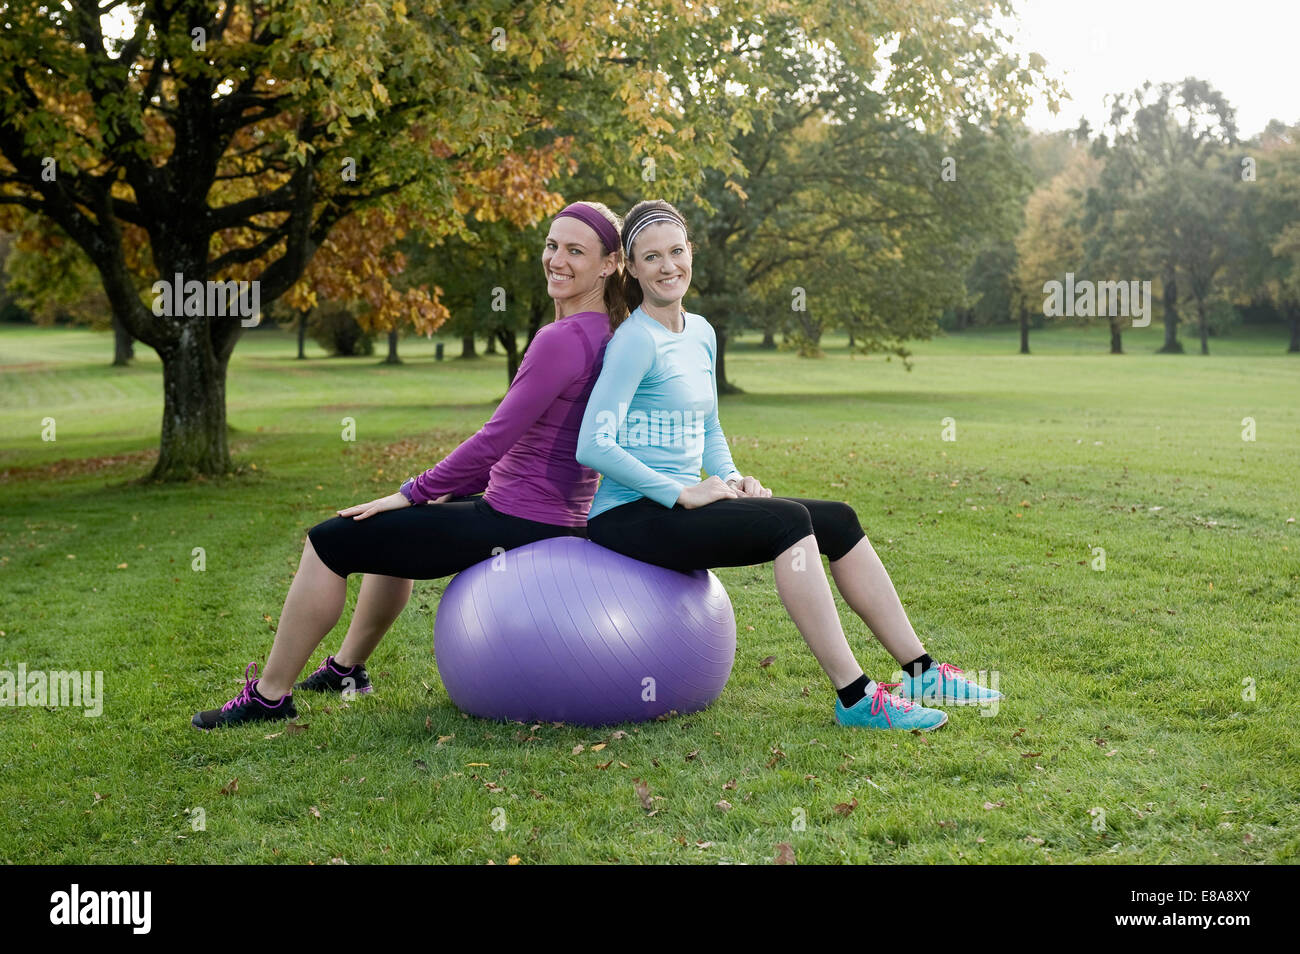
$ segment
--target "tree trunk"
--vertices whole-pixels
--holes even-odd
[[[300,319],[298,324],[297,335],[297,358],[301,360],[305,359],[305,341],[308,321],[309,309],[304,309],[299,312]]]
[[[763,339],[759,347],[765,350],[774,350],[777,348],[774,333],[771,329],[764,331]]]
[[[462,350],[459,359],[473,359],[478,357],[476,350],[476,340],[473,334],[462,335]]]
[[[1163,292],[1163,318],[1165,329],[1165,338],[1164,343],[1157,353],[1183,353],[1183,348],[1177,337],[1177,327],[1180,321],[1177,309],[1177,295],[1176,272],[1173,266],[1167,266],[1164,271]]]
[[[1204,301],[1198,298],[1197,301],[1197,309],[1201,348],[1201,355],[1209,355],[1208,340],[1208,324],[1206,310]]]
[[[496,345],[496,340],[494,334],[489,334],[486,339],[486,342],[484,350],[484,355],[493,355],[497,354]]]
[[[855,335],[853,331],[849,331],[848,347],[853,350],[856,346]]]
[[[554,320],[555,314],[555,305],[553,300],[547,299],[535,304],[530,310],[527,332],[527,338],[524,349],[525,353],[536,335],[546,321],[548,313]]]
[[[227,435],[226,402],[226,376],[228,360],[215,354],[205,323],[183,325],[179,341],[159,352],[163,367],[164,401],[159,459],[149,478],[155,480],[179,480],[201,475],[223,474],[232,471]]]
[[[398,354],[398,345],[399,331],[396,325],[388,332],[388,353],[384,363],[389,364],[401,364],[402,362]]]
[[[742,389],[734,385],[727,379],[726,372],[725,356],[728,337],[725,326],[714,326],[717,343],[716,368],[716,384],[719,395],[728,394],[743,393]]]
[[[511,329],[497,329],[495,333],[496,340],[500,341],[507,358],[507,370],[508,386],[512,383],[518,369],[519,357],[516,333]]]
[[[115,314],[111,322],[114,334],[114,355],[113,366],[128,366],[129,362],[134,358],[133,339],[120,319]]]
[[[1300,305],[1294,305],[1289,310],[1290,314],[1291,336],[1288,352],[1293,353],[1300,352]]]
[[[1116,318],[1112,318],[1110,322],[1110,354],[1117,355],[1123,354],[1121,337],[1122,333],[1120,322]]]
[[[1027,308],[1021,307],[1019,310],[1020,354],[1030,354],[1029,341],[1029,314]]]

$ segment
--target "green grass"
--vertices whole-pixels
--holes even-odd
[[[155,451],[162,403],[157,361],[146,346],[132,369],[108,368],[111,340],[85,331],[1,327],[0,340],[0,606],[0,668],[104,670],[104,715],[53,707],[0,708],[0,861],[52,863],[377,862],[766,862],[788,841],[801,862],[1215,863],[1295,861],[1300,845],[1300,753],[1291,735],[1300,713],[1300,526],[1299,522],[1300,356],[1285,355],[1281,334],[1243,331],[1212,342],[1213,355],[1155,356],[1160,328],[1126,334],[1127,356],[1109,357],[1102,328],[1035,331],[1032,357],[1017,356],[1014,329],[969,333],[917,344],[914,371],[880,357],[853,357],[834,339],[821,361],[756,350],[751,335],[729,351],[728,374],[747,392],[724,400],[722,416],[739,466],[782,494],[842,498],[854,505],[931,654],[970,669],[996,670],[1008,699],[993,716],[953,709],[949,725],[931,736],[843,731],[831,721],[832,692],[777,601],[768,567],[719,570],[735,604],[740,643],[730,685],[709,711],[621,731],[490,723],[460,716],[441,687],[430,651],[440,581],[424,581],[371,662],[379,691],[354,703],[300,700],[305,733],[193,732],[189,715],[234,696],[246,661],[264,658],[306,530],[340,507],[391,491],[402,477],[432,464],[486,418],[505,388],[501,358],[433,363],[431,341],[403,342],[408,364],[388,369],[373,359],[293,361],[293,340],[272,331],[245,336],[230,367],[229,416],[240,476],[172,486],[136,484]],[[841,611],[867,673],[887,678],[894,666],[860,621]],[[648,781],[657,813],[641,809],[632,778]],[[341,441],[342,417],[356,419],[357,442]],[[186,810],[203,807],[207,830],[193,831]],[[940,440],[943,418],[955,418],[957,441]],[[1242,441],[1242,418],[1256,419],[1257,441]],[[57,442],[40,440],[45,417],[55,418]],[[189,568],[197,546],[206,548],[206,572]],[[337,647],[350,610],[318,654]],[[1094,547],[1105,548],[1105,571],[1093,570]]]

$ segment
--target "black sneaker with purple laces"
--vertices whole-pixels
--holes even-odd
[[[240,694],[219,709],[202,711],[193,716],[191,725],[202,730],[211,730],[219,727],[254,722],[276,721],[297,718],[297,712],[292,699],[292,693],[288,693],[274,704],[260,695],[257,690],[256,663],[250,663],[245,672],[246,684]]]
[[[371,692],[373,688],[363,663],[345,669],[336,663],[333,656],[328,656],[318,669],[305,679],[295,685],[295,689],[320,692],[341,693],[346,696],[350,693],[358,694]]]

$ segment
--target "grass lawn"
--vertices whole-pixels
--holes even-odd
[[[1300,852],[1300,751],[1290,734],[1300,718],[1300,522],[1300,356],[1284,354],[1284,335],[1243,330],[1211,341],[1213,355],[1158,356],[1159,326],[1125,335],[1126,356],[1109,357],[1103,328],[1035,331],[1032,357],[1017,356],[1014,329],[969,333],[916,344],[913,371],[879,357],[852,356],[834,339],[820,361],[756,350],[749,335],[728,352],[728,374],[746,393],[724,399],[722,417],[738,465],[781,494],[843,498],[856,508],[931,655],[970,670],[994,670],[1008,699],[994,714],[954,708],[948,726],[931,735],[843,730],[832,722],[832,692],[780,605],[767,567],[719,570],[735,606],[740,643],[729,687],[707,712],[608,730],[492,723],[464,717],[448,702],[431,655],[434,612],[445,581],[424,581],[369,665],[378,691],[353,703],[297,698],[304,731],[193,731],[189,717],[236,694],[246,662],[264,659],[307,529],[342,507],[393,491],[404,476],[430,466],[484,421],[505,389],[502,358],[434,363],[431,341],[403,341],[404,366],[382,367],[378,358],[294,360],[293,338],[273,331],[245,334],[230,366],[228,407],[239,476],[183,485],[136,485],[156,454],[162,386],[155,354],[143,345],[133,368],[110,368],[111,338],[86,331],[0,326],[0,670],[103,670],[103,715],[56,707],[0,707],[0,861],[32,863],[411,862],[769,862],[786,841],[800,862],[1198,863],[1294,862]],[[841,613],[867,673],[885,680],[894,664],[845,606]],[[648,782],[657,812],[642,810],[632,778]],[[350,609],[312,662],[338,647]],[[341,440],[343,417],[356,420],[356,442]],[[43,419],[54,418],[57,441],[42,441]],[[194,547],[205,549],[206,571],[191,569]],[[1245,417],[1255,420],[1255,441],[1242,440]],[[958,439],[941,439],[950,416]]]

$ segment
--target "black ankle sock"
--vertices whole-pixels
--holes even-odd
[[[922,656],[903,666],[902,670],[909,675],[913,677],[917,677],[934,665],[934,660],[927,654],[923,654]]]
[[[276,706],[283,702],[285,697],[281,697],[281,699],[273,701],[268,698],[261,693],[258,684],[255,682],[252,688],[253,693],[264,703],[271,706]],[[291,694],[290,692],[285,695]]]
[[[837,691],[837,695],[841,704],[846,708],[850,708],[864,698],[866,694],[866,689],[870,681],[867,675],[863,674],[853,682]]]

